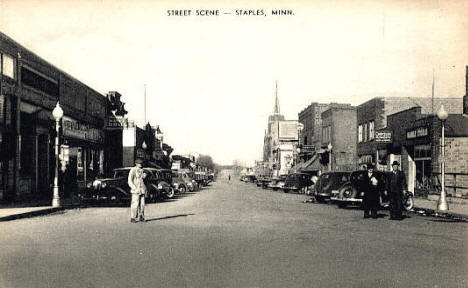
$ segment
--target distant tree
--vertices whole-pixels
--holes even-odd
[[[203,167],[205,167],[209,169],[214,170],[215,166],[215,164],[213,161],[211,156],[207,155],[200,155],[197,161],[197,165],[198,164]]]

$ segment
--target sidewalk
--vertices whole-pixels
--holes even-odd
[[[32,217],[50,214],[67,209],[78,207],[79,203],[70,199],[63,199],[60,207],[54,207],[50,206],[50,203],[38,202],[28,202],[14,203],[6,205],[0,205],[0,222],[10,221],[13,220]]]
[[[447,214],[452,215],[457,217],[468,218],[468,203],[461,202],[453,203],[449,197],[448,200],[449,211],[439,212],[441,214]],[[431,196],[429,199],[416,197],[414,199],[414,210],[416,211],[421,210],[425,210],[433,213],[437,212],[437,199]]]

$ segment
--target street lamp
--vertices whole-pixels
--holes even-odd
[[[442,161],[441,166],[441,192],[439,200],[437,205],[437,209],[440,211],[445,211],[449,210],[448,204],[446,199],[445,182],[445,127],[445,122],[448,117],[448,114],[442,105],[438,111],[437,113],[437,117],[438,117],[442,124],[441,139]]]
[[[53,109],[52,114],[56,122],[56,129],[55,150],[55,170],[54,181],[53,190],[52,207],[60,207],[60,202],[59,189],[58,180],[59,158],[59,135],[60,121],[64,114],[63,110],[59,104],[59,102],[57,102],[56,107]]]
[[[327,148],[329,152],[329,160],[328,158],[329,162],[328,165],[329,167],[328,168],[330,172],[332,169],[332,149],[333,147],[331,143],[329,143],[327,147]]]

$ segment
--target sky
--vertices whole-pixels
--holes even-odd
[[[249,165],[262,157],[263,139],[268,117],[273,111],[276,80],[282,114],[289,120],[297,120],[299,112],[313,102],[337,102],[358,105],[374,97],[397,96],[430,97],[433,75],[435,77],[435,97],[462,97],[465,93],[465,67],[468,63],[468,1],[230,1],[129,1],[87,0],[75,1],[0,0],[0,30],[44,59],[101,93],[115,90],[122,94],[131,120],[144,124],[144,88],[146,83],[147,119],[152,125],[160,125],[165,141],[174,148],[174,154],[195,153],[210,155],[217,164],[231,164],[235,159]],[[219,10],[219,16],[196,16],[196,10]],[[168,10],[191,10],[191,16],[169,16]],[[236,10],[263,10],[263,15],[236,15]],[[292,10],[294,15],[275,16],[270,13],[276,9]]]

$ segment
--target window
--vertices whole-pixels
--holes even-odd
[[[369,124],[369,140],[373,140],[375,136],[374,126],[374,124],[375,126],[374,121],[370,121]]]
[[[363,140],[363,129],[362,125],[359,125],[358,128],[358,143],[361,143]]]
[[[414,148],[414,159],[416,160],[429,159],[427,160],[431,159],[432,152],[431,151],[431,145],[429,144],[425,145],[416,145]]]
[[[9,77],[13,79],[15,78],[15,59],[12,57],[6,54],[1,54],[2,62],[2,74]]]
[[[59,88],[57,83],[25,67],[21,67],[21,79],[22,83],[29,86],[39,90],[52,96],[59,96]]]
[[[365,123],[364,126],[364,132],[363,130],[364,137],[363,141],[366,142],[368,141],[368,123]]]

